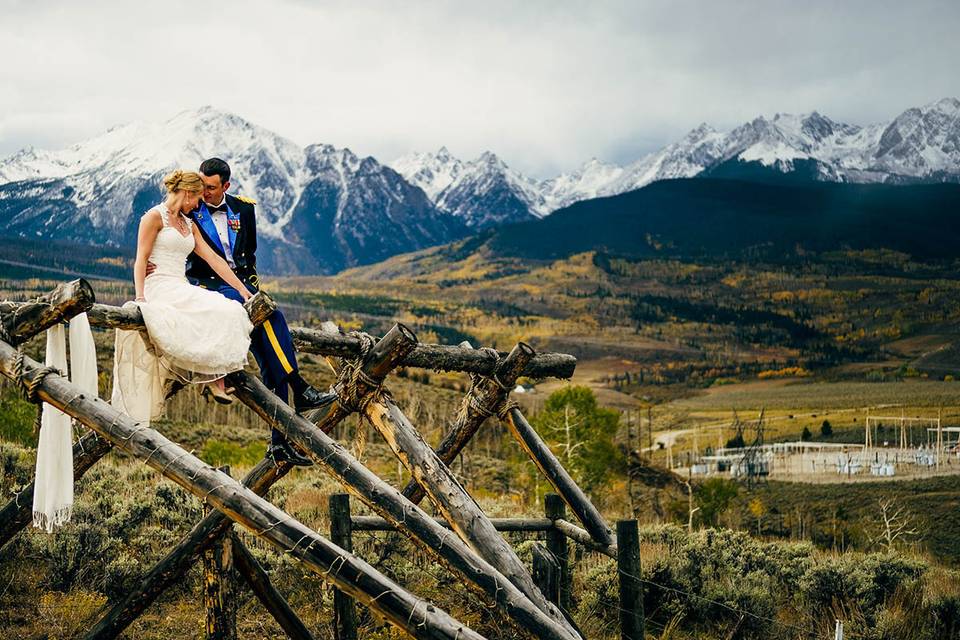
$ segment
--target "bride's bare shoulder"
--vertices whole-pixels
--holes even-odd
[[[145,212],[141,217],[141,224],[145,224],[149,227],[163,227],[163,221],[159,209],[153,208]]]

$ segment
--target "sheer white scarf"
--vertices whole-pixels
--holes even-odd
[[[55,526],[61,526],[71,519],[73,504],[73,454],[71,417],[46,403],[43,408],[37,455],[33,508],[33,525],[51,532]],[[93,396],[98,394],[98,378],[95,346],[86,313],[74,317],[69,323],[70,357],[69,378],[83,391]],[[67,373],[66,333],[63,326],[58,324],[47,331],[47,338],[45,363]]]

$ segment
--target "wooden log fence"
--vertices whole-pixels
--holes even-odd
[[[509,580],[532,602],[541,610],[576,634],[563,615],[537,588],[532,578],[512,549],[496,530],[479,506],[456,479],[450,469],[427,444],[387,393],[381,392],[382,376],[363,375],[364,369],[362,362],[353,372],[331,356],[328,361],[341,378],[335,388],[360,410],[381,435],[395,455],[420,485],[460,539]],[[392,337],[397,351],[396,360],[413,351],[418,343],[416,337],[410,329],[398,323],[371,351]]]
[[[637,520],[618,521],[618,537],[611,547],[601,547],[584,531],[564,520],[565,504],[558,494],[546,494],[544,502],[544,518],[498,518],[490,519],[499,532],[543,533],[546,544],[540,551],[534,551],[534,572],[537,585],[547,598],[567,609],[571,600],[568,540],[582,544],[589,550],[609,556],[617,561],[621,631],[621,640],[642,640],[644,625],[643,595]],[[341,533],[340,542],[352,546],[351,536],[357,533],[398,531],[396,525],[383,518],[375,516],[351,516],[348,494],[338,494],[330,497],[331,531],[335,527]],[[437,519],[438,524],[450,526],[443,519]],[[356,632],[347,627],[343,633]],[[564,597],[564,581],[567,585],[567,593]],[[566,605],[562,604],[566,596]]]
[[[260,497],[291,468],[262,460],[241,483],[206,465],[157,432],[135,423],[99,399],[86,397],[68,382],[17,352],[13,347],[40,331],[85,310],[93,326],[145,330],[138,308],[95,304],[92,290],[84,280],[68,283],[30,303],[0,302],[0,373],[28,384],[38,398],[61,409],[92,429],[74,447],[76,479],[114,447],[132,454],[202,499],[210,510],[188,535],[85,635],[86,640],[115,638],[200,557],[207,558],[208,637],[230,640],[236,636],[226,588],[236,573],[292,639],[313,637],[233,530],[234,523],[300,561],[335,587],[336,637],[356,638],[356,600],[416,638],[480,638],[446,613],[408,593],[351,553],[354,531],[398,530],[462,575],[533,637],[575,640],[583,636],[565,612],[570,603],[568,538],[612,557],[639,552],[634,543],[619,547],[608,526],[508,397],[519,375],[570,377],[577,361],[567,354],[538,353],[522,342],[508,353],[469,346],[420,345],[412,331],[398,324],[380,339],[353,332],[291,328],[298,349],[325,356],[339,373],[335,400],[303,418],[267,390],[259,380],[242,371],[228,376],[237,397],[380,516],[351,516],[347,496],[331,496],[331,540],[322,537]],[[558,492],[547,497],[545,519],[488,518],[448,468],[484,422],[490,416],[500,417]],[[469,372],[473,381],[445,438],[433,451],[383,387],[385,377],[398,366]],[[374,475],[326,433],[354,412],[370,420],[414,479],[401,493]],[[0,510],[0,547],[29,522],[32,485]],[[533,576],[498,531],[544,532],[547,546],[535,548]],[[263,291],[244,304],[255,325],[261,323],[277,306]],[[426,495],[444,518],[431,518],[415,505]],[[631,609],[642,626],[642,599],[633,588]],[[585,529],[565,520],[568,505]]]
[[[266,389],[260,380],[244,372],[236,372],[227,377],[235,389],[235,396],[256,411],[267,423],[284,433],[288,439],[356,496],[363,500],[369,507],[391,522],[402,533],[430,552],[489,596],[491,600],[520,625],[544,638],[575,638],[579,637],[535,605],[494,567],[475,553],[454,534],[440,526],[421,509],[404,498],[401,493],[357,461],[346,449]],[[335,400],[326,411],[335,411],[340,402]]]
[[[360,368],[361,374],[344,397],[327,405],[311,418],[315,425],[300,416],[266,389],[259,380],[243,372],[232,374],[228,379],[236,389],[235,395],[273,426],[286,433],[289,439],[358,495],[365,496],[368,503],[376,509],[391,498],[390,492],[398,493],[356,461],[338,444],[323,433],[358,407],[356,403],[374,390],[379,381],[401,361],[415,339],[409,340],[412,333],[398,325],[370,350]],[[532,595],[543,608],[539,610],[522,591],[512,589],[509,581],[493,567],[477,558],[469,548],[443,533],[443,529],[412,504],[405,501],[392,510],[395,521],[405,523],[404,533],[418,539],[426,548],[436,551],[446,561],[484,591],[520,625],[546,638],[576,638],[580,635],[571,628],[561,612],[551,608],[539,592],[532,590]],[[101,321],[121,323],[127,328],[136,326],[136,319],[130,312],[104,306],[95,310],[93,323],[98,325]],[[331,454],[339,458],[331,468]],[[347,476],[339,475],[347,467]],[[359,475],[360,491],[355,483]]]
[[[223,513],[255,535],[295,558],[318,575],[378,612],[395,625],[417,638],[481,639],[480,636],[438,608],[417,598],[372,567],[329,541],[228,476],[207,465],[153,429],[144,426],[114,409],[102,399],[88,396],[77,387],[59,375],[47,374],[37,381],[37,392],[40,399],[76,418],[108,440],[117,448],[133,455]],[[44,367],[0,340],[0,373],[12,379],[20,375],[31,384]]]

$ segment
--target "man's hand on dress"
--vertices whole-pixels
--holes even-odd
[[[155,264],[149,261],[146,263],[145,276],[148,276],[152,274],[156,269],[157,268]]]

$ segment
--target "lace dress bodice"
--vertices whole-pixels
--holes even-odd
[[[159,231],[149,258],[149,261],[156,265],[156,270],[145,282],[145,288],[150,280],[156,276],[167,277],[174,277],[180,280],[185,280],[185,263],[188,256],[195,248],[195,240],[192,230],[193,221],[187,219],[188,234],[184,236],[170,221],[171,215],[164,204],[159,204],[155,208],[160,214],[164,227]]]

